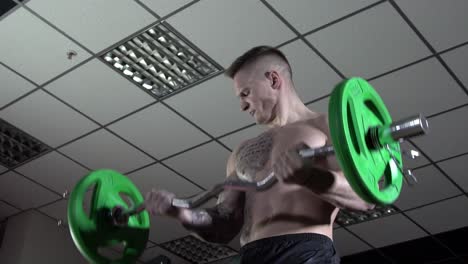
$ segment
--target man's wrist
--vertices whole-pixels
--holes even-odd
[[[190,213],[189,209],[183,208],[177,208],[177,211],[174,217],[178,220],[183,224],[187,224],[191,223],[190,214]]]

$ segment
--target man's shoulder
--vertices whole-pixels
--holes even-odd
[[[318,129],[323,130],[324,127],[328,127],[328,115],[325,113],[320,113],[316,112],[308,116],[297,122],[296,123],[297,126],[304,129],[310,128],[314,128]]]
[[[327,142],[328,142],[330,136],[329,127],[328,115],[325,113],[316,113],[316,115],[315,115],[303,120],[301,124],[297,128],[303,132],[299,134],[303,134],[312,135],[315,137],[319,136],[320,137],[324,137]]]

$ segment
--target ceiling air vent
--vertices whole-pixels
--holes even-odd
[[[180,239],[175,240],[164,243],[159,246],[176,255],[192,263],[199,264],[209,263],[215,261],[227,258],[233,256],[237,255],[237,252],[230,248],[226,246],[217,244],[208,243],[201,240],[193,236],[187,236]]]
[[[1,0],[0,3],[0,20],[8,15],[18,8],[18,4],[12,0]],[[23,0],[19,0],[19,2],[23,2]]]
[[[398,212],[396,208],[392,206],[383,206],[377,205],[373,210],[365,211],[342,210],[341,209],[336,218],[336,223],[342,226],[347,226],[359,223],[368,221],[394,214]]]
[[[1,165],[7,168],[11,168],[16,166],[29,160],[41,154],[52,149],[38,140],[19,129],[10,124],[2,119],[0,119],[0,165]]]

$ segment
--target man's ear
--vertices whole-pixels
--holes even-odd
[[[270,86],[271,87],[276,90],[280,88],[281,86],[281,79],[278,73],[279,72],[274,71],[270,71],[265,73],[265,76],[268,78]]]

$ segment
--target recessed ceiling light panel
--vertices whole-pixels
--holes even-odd
[[[217,64],[167,24],[162,23],[145,30],[139,34],[125,42],[118,45],[101,57],[111,66],[118,70],[122,75],[131,80],[141,88],[148,91],[156,97],[161,98],[183,89],[208,77],[222,70],[222,67]]]

